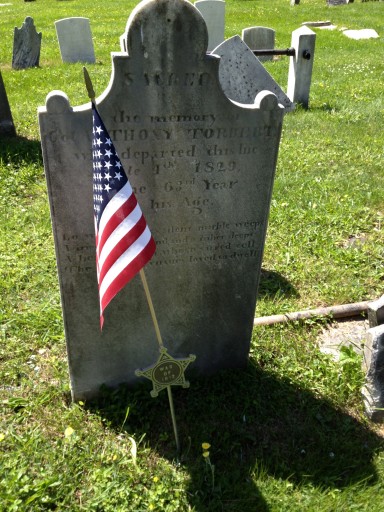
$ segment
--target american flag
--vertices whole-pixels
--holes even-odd
[[[113,144],[94,104],[92,104],[93,120],[93,136],[92,140],[93,160],[93,193],[96,247],[96,259],[100,306],[100,324],[102,329],[104,320],[103,313],[107,306],[114,297],[151,259],[156,249],[156,245],[115,149]]]

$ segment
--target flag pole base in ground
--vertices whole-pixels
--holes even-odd
[[[196,356],[192,354],[187,358],[174,358],[169,355],[166,348],[163,345],[160,349],[160,355],[157,361],[152,365],[143,370],[139,369],[135,371],[136,376],[148,378],[152,383],[153,388],[150,393],[152,397],[157,397],[160,391],[167,388],[169,402],[175,438],[177,450],[178,454],[180,451],[180,447],[176,419],[173,402],[171,385],[179,385],[184,388],[188,388],[190,384],[185,378],[184,372],[188,365],[196,359]]]

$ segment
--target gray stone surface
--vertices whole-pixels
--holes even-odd
[[[362,391],[366,412],[372,421],[380,422],[384,422],[384,325],[379,325],[368,330],[367,339],[364,349],[364,367],[366,371],[366,376],[365,385]]]
[[[0,135],[11,136],[15,136],[16,134],[10,107],[4,83],[2,78],[1,71],[0,74]]]
[[[225,1],[221,0],[198,0],[194,4],[204,18],[208,32],[208,45],[207,50],[210,51],[224,41],[225,21]]]
[[[348,29],[343,31],[343,34],[347,37],[351,39],[358,40],[365,39],[378,38],[379,34],[373,29],[365,29],[353,30]]]
[[[370,302],[368,305],[368,318],[370,327],[375,327],[384,324],[384,295],[377,300]]]
[[[270,28],[259,26],[255,26],[253,27],[249,27],[242,30],[242,38],[243,40],[251,50],[274,49],[275,45],[275,31]],[[264,61],[273,60],[273,56],[269,55],[262,56],[257,57],[260,61]]]
[[[147,0],[136,7],[129,18],[126,32],[128,53],[112,53],[113,81],[97,100],[98,108],[124,166],[157,244],[157,251],[145,270],[164,343],[173,357],[198,356],[192,368],[198,373],[211,374],[225,368],[241,368],[247,364],[268,215],[284,110],[270,91],[259,92],[253,105],[240,106],[228,99],[221,89],[218,77],[219,57],[206,54],[208,38],[204,20],[192,3],[180,0]],[[104,328],[100,334],[92,198],[91,104],[72,108],[64,92],[54,91],[47,96],[46,106],[39,109],[39,122],[55,243],[73,398],[80,399],[97,394],[100,384],[136,383],[135,370],[153,363],[158,358],[158,346],[140,279],[137,275],[113,300],[106,310]]]
[[[309,105],[309,95],[311,83],[315,49],[316,35],[313,31],[306,26],[303,26],[292,32],[291,45],[295,50],[295,56],[290,58],[288,77],[287,95],[292,102],[301,104],[307,109]]]
[[[27,16],[20,29],[15,26],[14,33],[13,53],[12,62],[12,69],[25,69],[31,67],[35,67],[39,65],[40,51],[41,47],[42,33],[37,33],[34,23],[33,18]]]
[[[95,63],[95,56],[89,18],[79,17],[72,17],[59,20],[55,22],[55,26],[60,49],[61,56],[63,62],[72,63],[78,62],[91,63]]]
[[[220,56],[219,75],[220,83],[225,94],[231,99],[237,102],[249,104],[253,104],[258,93],[264,90],[272,91],[277,97],[279,102],[284,108],[286,113],[294,109],[294,105],[291,101],[249,48],[242,40],[239,35],[237,35],[224,41],[223,43],[213,50],[212,54]]]

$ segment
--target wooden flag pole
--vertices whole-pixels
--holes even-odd
[[[164,347],[158,323],[148,285],[145,274],[142,268],[139,273],[142,281],[151,315],[160,349],[163,349]],[[180,453],[180,446],[175,412],[174,408],[172,392],[171,385],[166,385],[167,390],[170,409],[173,427],[175,440],[178,454]]]
[[[157,319],[155,312],[146,277],[143,268],[139,272],[144,289],[156,335],[160,350],[162,352],[166,350],[163,343]],[[169,384],[165,386],[167,389],[170,409],[175,439],[178,455],[180,452],[180,446],[178,433],[173,401],[171,385]],[[87,69],[83,67],[84,78],[88,94],[88,96],[93,104],[95,105],[95,92],[89,75]]]

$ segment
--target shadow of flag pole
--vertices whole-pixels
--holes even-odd
[[[140,376],[148,378],[152,382],[153,388],[150,393],[152,397],[157,397],[159,392],[163,389],[167,389],[175,440],[178,454],[180,454],[180,446],[173,400],[171,386],[174,385],[180,385],[185,388],[189,387],[189,382],[185,380],[184,372],[187,366],[196,359],[196,356],[191,354],[186,358],[174,358],[169,355],[163,343],[156,315],[145,274],[142,267],[139,272],[147,300],[160,351],[160,355],[157,361],[152,365],[144,369],[139,369],[135,371],[136,376]],[[95,94],[91,80],[86,68],[83,67],[84,78],[89,98],[90,98],[94,108],[97,111],[96,107]],[[103,317],[101,313],[101,326],[103,321]],[[102,122],[99,123],[104,127]],[[119,167],[120,171],[124,170]],[[97,173],[101,176],[101,172]],[[99,289],[101,288],[99,282]]]

